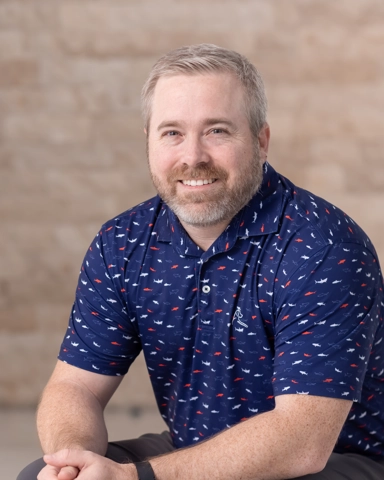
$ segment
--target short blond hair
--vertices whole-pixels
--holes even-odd
[[[161,57],[152,68],[148,78],[143,87],[141,96],[142,104],[142,113],[145,127],[148,132],[154,91],[159,78],[168,76],[204,74],[226,72],[234,74],[240,81],[244,88],[248,120],[252,133],[256,137],[266,122],[267,102],[263,80],[254,65],[249,62],[247,58],[236,52],[211,44],[200,44],[196,45],[185,46],[169,52]]]

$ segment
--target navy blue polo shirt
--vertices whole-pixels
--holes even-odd
[[[89,248],[81,269],[74,306],[59,358],[77,367],[105,375],[124,375],[142,349],[159,409],[170,430],[176,448],[191,445],[241,421],[274,408],[276,395],[291,394],[313,395],[353,400],[354,404],[335,448],[336,452],[356,452],[383,457],[384,425],[383,394],[384,390],[383,283],[376,253],[368,237],[347,215],[326,201],[294,185],[265,163],[263,184],[258,193],[233,219],[226,229],[207,251],[202,251],[189,237],[171,210],[157,197],[121,214],[103,226]]]

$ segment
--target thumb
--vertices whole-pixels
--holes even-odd
[[[58,480],[74,480],[76,479],[79,472],[79,468],[70,466],[64,466],[66,467],[62,467],[58,474]]]
[[[61,468],[66,467],[74,467],[80,470],[85,466],[87,458],[88,457],[87,452],[80,450],[76,450],[64,449],[59,451],[52,454],[48,454],[43,457],[44,461],[48,464],[57,467]],[[76,478],[75,476],[71,478]]]

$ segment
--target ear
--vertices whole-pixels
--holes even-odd
[[[146,128],[144,128],[144,132],[147,137],[147,135],[148,133]]]
[[[258,135],[258,139],[259,143],[261,158],[265,161],[266,161],[268,153],[269,144],[270,136],[270,129],[269,124],[265,123]]]

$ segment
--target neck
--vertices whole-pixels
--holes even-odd
[[[225,229],[228,226],[229,222],[227,221],[211,226],[196,226],[187,224],[180,220],[181,223],[188,234],[193,241],[204,251],[208,250],[208,249],[215,241],[221,234]]]

